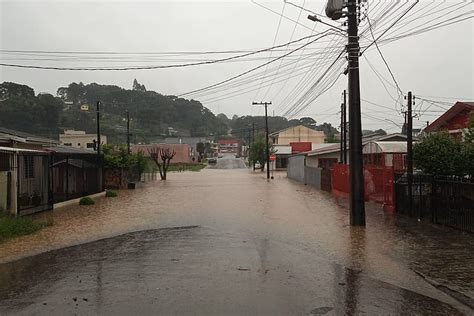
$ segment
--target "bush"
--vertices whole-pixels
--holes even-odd
[[[82,199],[81,197],[79,204],[82,205],[94,205],[95,203],[95,202],[92,198],[88,197],[83,197]]]
[[[27,216],[23,217],[14,217],[4,213],[0,211],[0,240],[33,233],[37,231],[46,226],[52,225],[52,223],[47,223],[35,222],[32,218]]]
[[[105,196],[108,197],[117,197],[117,193],[114,191],[109,191],[111,190],[107,191],[106,192]]]

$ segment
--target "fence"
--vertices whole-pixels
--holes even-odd
[[[68,200],[73,199],[103,191],[102,174],[101,162],[99,162],[96,155],[84,154],[76,154],[52,153],[51,172],[52,176],[51,189],[53,193],[54,203],[62,202]]]
[[[428,220],[434,223],[451,227],[470,232],[474,232],[474,180],[459,177],[422,175],[418,174],[413,176],[411,210],[408,195],[408,187],[406,179],[406,174],[397,175],[396,188],[396,212],[402,214]]]
[[[364,165],[364,192],[366,201],[372,201],[383,204],[384,209],[391,211],[394,209],[394,183],[393,170],[391,167],[387,167],[371,165]],[[334,164],[331,171],[332,179],[332,191],[335,195],[347,197],[350,191],[349,184],[349,166],[345,164]]]

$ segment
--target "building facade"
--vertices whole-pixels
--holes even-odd
[[[324,132],[314,130],[303,125],[297,125],[299,126],[290,127],[280,131],[270,134],[270,140],[273,144],[278,145],[290,145],[290,143],[296,143],[309,142],[315,144],[322,144],[325,140],[325,136]]]
[[[68,129],[63,132],[65,133],[59,135],[60,144],[65,146],[69,146],[75,148],[79,148],[94,151],[96,146],[95,143],[97,140],[97,134],[88,134],[87,135],[85,131],[81,131],[69,130]],[[107,138],[105,135],[101,135],[101,145],[107,144]]]

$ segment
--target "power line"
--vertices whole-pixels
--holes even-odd
[[[134,67],[101,67],[103,68],[95,67],[61,67],[47,66],[25,65],[2,63],[0,63],[0,66],[20,68],[35,69],[57,70],[88,71],[116,71],[139,70],[164,69],[167,68],[179,68],[192,66],[205,65],[225,62],[257,54],[286,46],[290,43],[296,43],[316,36],[320,34],[314,34],[316,35],[311,35],[300,38],[291,42],[251,52],[229,57],[225,58],[206,61],[183,64],[165,65],[146,66]],[[281,56],[281,58],[289,54],[285,54]]]
[[[328,35],[329,33],[330,32],[326,31],[322,33],[320,33],[317,35],[324,34],[319,37],[297,48],[290,51],[290,52],[275,58],[265,63],[244,72],[222,81],[205,87],[188,92],[177,95],[179,96],[183,96],[210,89],[243,76],[247,74],[263,67],[278,60],[287,56],[311,44],[321,38]],[[313,37],[315,36],[310,36]]]

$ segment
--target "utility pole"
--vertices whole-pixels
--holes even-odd
[[[130,143],[130,117],[128,109],[126,112],[127,116],[127,146],[128,154],[132,153],[131,152]]]
[[[100,184],[101,190],[104,190],[104,180],[103,182],[104,176],[104,172],[102,159],[101,154],[101,143],[100,122],[100,106],[101,102],[97,100],[96,109],[97,139],[97,168],[101,170],[102,171],[98,173],[98,181]]]
[[[347,128],[346,105],[346,90],[344,90],[343,97],[343,124],[344,128],[343,129],[343,160],[344,164],[347,164]]]
[[[340,163],[344,163],[344,147],[343,143],[344,139],[343,136],[345,127],[344,126],[344,120],[343,116],[344,114],[343,109],[344,105],[345,104],[341,103],[341,110],[340,127],[341,125],[340,134]]]
[[[271,179],[270,178],[270,162],[269,143],[269,136],[268,121],[267,106],[273,104],[270,102],[253,102],[252,105],[264,105],[265,109],[265,122],[266,150],[266,155],[267,175],[267,180]]]
[[[349,120],[350,124],[349,129],[350,140],[349,152],[350,150],[349,164],[350,186],[350,222],[352,226],[365,226],[365,210],[362,147],[361,117],[360,98],[359,65],[359,56],[360,52],[358,32],[358,6],[360,1],[350,0],[347,2],[348,30],[348,71],[349,109]]]
[[[255,124],[253,120],[252,125],[252,135],[251,146],[251,150],[253,150],[254,143],[255,139]],[[255,171],[255,164],[254,162],[252,163],[253,167],[253,171]]]
[[[413,133],[413,129],[412,106],[412,92],[409,90],[407,100],[407,140],[407,180],[409,208],[409,214],[412,214],[413,201],[412,200],[412,193],[413,171],[413,141],[412,137]]]
[[[97,101],[96,108],[96,114],[97,132],[97,153],[99,161],[100,161],[100,150],[101,144],[100,125],[100,101]]]

